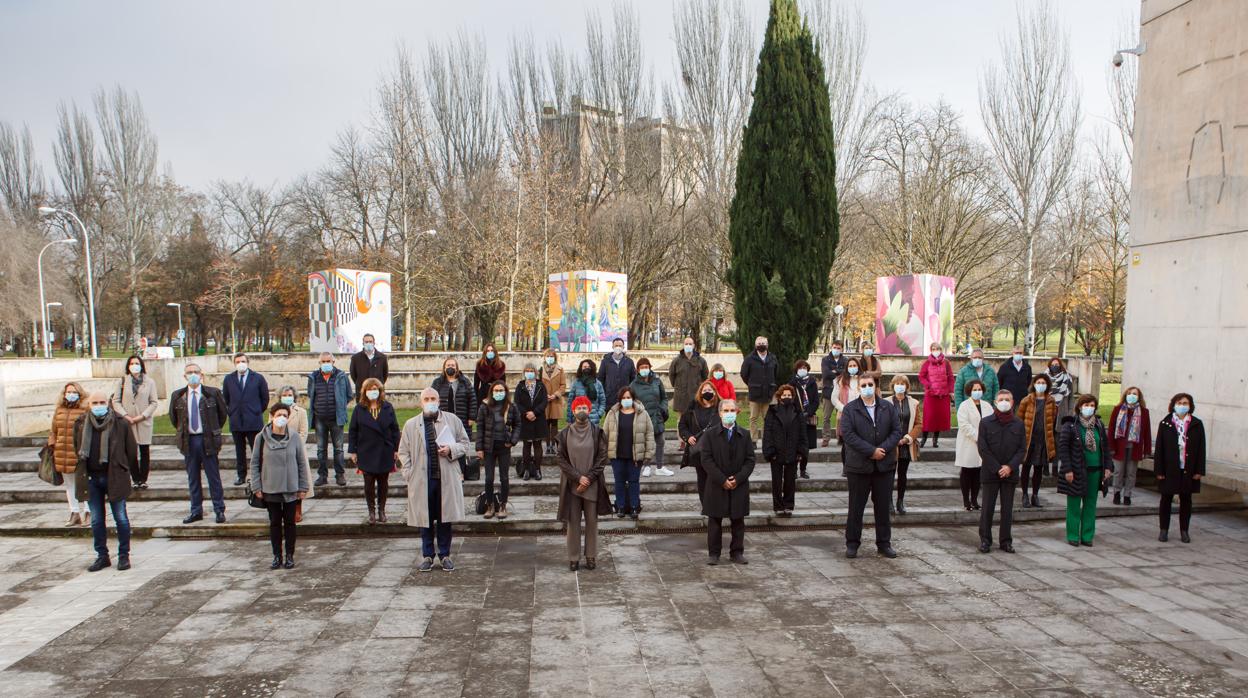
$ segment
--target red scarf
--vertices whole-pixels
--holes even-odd
[[[1014,416],[1012,412],[1002,412],[995,409],[994,407],[995,416],[999,422],[1003,424],[1007,424],[1013,420]]]

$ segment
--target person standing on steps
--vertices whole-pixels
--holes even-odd
[[[993,414],[993,409],[989,400],[985,398],[984,385],[979,379],[973,379],[967,383],[964,389],[969,399],[963,402],[958,411],[958,428],[955,447],[955,463],[959,468],[960,483],[965,511],[980,510],[979,497],[981,483],[980,471],[982,464],[982,460],[978,450],[978,434],[981,422]]]
[[[1108,431],[1109,445],[1114,465],[1113,490],[1113,504],[1131,506],[1139,461],[1152,455],[1153,441],[1151,431],[1150,415],[1141,390],[1133,386],[1124,391],[1122,399],[1112,412]]]
[[[500,380],[490,385],[486,400],[478,407],[476,441],[477,456],[485,466],[485,492],[487,503],[484,518],[489,519],[496,517],[501,520],[508,517],[509,475],[511,464],[511,449],[520,439],[520,416],[517,407],[511,402],[506,384]],[[501,489],[496,496],[494,485],[496,470],[501,483]]]
[[[334,356],[328,352],[322,352],[319,358],[319,369],[309,374],[308,381],[309,418],[317,436],[318,477],[314,484],[318,487],[325,486],[328,480],[328,443],[332,441],[334,452],[334,467],[337,486],[346,486],[343,444],[343,432],[348,419],[347,406],[351,399],[351,389],[348,375],[334,366]]]
[[[817,446],[817,414],[820,403],[820,390],[817,380],[810,373],[810,363],[803,359],[798,359],[794,365],[794,376],[789,383],[796,391],[795,400],[803,416],[806,448],[798,460],[798,477],[808,479],[809,452]]]
[[[1113,463],[1107,450],[1108,440],[1105,427],[1096,412],[1098,402],[1096,397],[1086,394],[1076,398],[1076,416],[1062,419],[1058,444],[1059,466],[1057,488],[1059,493],[1067,496],[1066,537],[1069,545],[1092,547],[1095,530],[1097,496],[1106,490],[1103,474],[1113,475]]]
[[[546,411],[548,400],[545,384],[538,380],[538,369],[531,361],[523,366],[523,377],[514,390],[513,400],[520,414],[520,426],[519,437],[523,444],[522,456],[520,464],[521,476],[524,481],[541,480],[542,441],[547,438],[547,428]]]
[[[363,382],[361,398],[353,409],[348,434],[348,457],[363,476],[365,497],[368,511],[368,524],[387,523],[386,505],[388,497],[388,482],[390,475],[396,468],[398,447],[400,436],[397,415],[392,405],[384,398],[384,388],[378,378],[368,378]]]
[[[277,392],[278,403],[288,409],[288,430],[293,438],[299,439],[304,445],[305,457],[304,461],[307,472],[308,487],[305,495],[295,501],[295,524],[301,523],[303,519],[303,505],[305,500],[314,498],[315,492],[310,464],[310,459],[306,457],[308,434],[310,428],[307,411],[297,404],[298,390],[292,385],[282,385]],[[270,409],[270,424],[272,419]]]
[[[599,365],[597,377],[599,381],[604,387],[606,399],[605,409],[612,407],[618,399],[618,394],[621,389],[630,385],[637,376],[637,369],[631,357],[627,356],[623,338],[616,337],[612,342],[612,351],[603,356]]]
[[[369,332],[362,337],[362,349],[351,357],[349,365],[349,376],[355,390],[354,394],[358,401],[364,381],[370,378],[375,378],[384,386],[388,378],[388,360],[385,354],[376,349],[375,336]]]
[[[636,521],[641,510],[639,484],[641,470],[655,453],[654,430],[647,412],[638,402],[631,387],[621,388],[616,404],[608,410],[602,422],[602,431],[607,435],[608,455],[614,475],[615,511],[617,518],[629,517]]]
[[[934,448],[939,448],[940,433],[951,428],[951,395],[956,385],[950,362],[945,358],[943,347],[938,343],[932,343],[929,355],[922,364],[919,374],[919,379],[924,388],[923,430],[921,446],[926,447],[928,435],[932,435]]]
[[[845,409],[850,403],[859,398],[859,382],[861,378],[860,360],[855,357],[850,357],[847,362],[846,369],[841,373],[833,387],[830,399],[834,411],[839,415],[843,415]],[[843,445],[843,437],[841,425],[838,417],[835,433],[838,445]]]
[[[705,470],[702,466],[700,449],[696,447],[702,434],[711,427],[719,424],[718,407],[720,399],[712,382],[708,379],[700,385],[697,391],[697,399],[691,409],[682,414],[678,426],[678,434],[685,447],[682,460],[681,468],[694,467],[697,480],[697,492],[702,505],[707,477]]]
[[[1042,507],[1038,494],[1043,475],[1056,458],[1056,429],[1058,422],[1057,404],[1051,397],[1051,380],[1046,374],[1042,373],[1034,377],[1028,394],[1016,408],[1018,416],[1024,427],[1026,455],[1021,467],[1022,508]],[[1028,494],[1029,482],[1031,490],[1030,500]]]
[[[908,482],[908,469],[912,461],[918,461],[920,452],[919,437],[922,427],[923,406],[919,401],[909,396],[910,383],[907,376],[898,373],[891,381],[891,398],[899,417],[899,421],[903,434],[898,444],[897,455],[897,470],[896,497],[893,509],[898,515],[905,515],[904,498]]]
[[[69,382],[63,386],[60,400],[55,407],[47,444],[53,451],[54,470],[63,477],[63,486],[69,506],[69,517],[66,526],[90,525],[88,504],[77,496],[77,484],[74,476],[78,466],[78,459],[74,444],[74,427],[80,417],[88,411],[86,404],[86,394],[77,382]]]
[[[506,365],[498,353],[495,345],[491,342],[484,345],[481,356],[476,363],[473,380],[474,391],[479,404],[484,403],[489,396],[490,387],[496,382],[506,382]]]
[[[971,380],[978,380],[984,385],[984,395],[995,395],[1000,389],[997,372],[985,365],[983,350],[976,348],[970,351],[970,361],[961,368],[957,374],[954,389],[954,406],[955,412],[968,397],[966,386]]]
[[[150,472],[150,449],[153,438],[153,420],[158,407],[158,393],[155,380],[146,374],[145,365],[141,357],[136,354],[127,359],[127,377],[123,377],[117,393],[113,397],[113,406],[123,420],[130,424],[138,445],[138,460],[132,469],[133,485],[135,489],[143,490],[148,488],[147,482]]]
[[[775,404],[770,406],[764,422],[763,445],[763,458],[771,465],[771,484],[773,512],[780,517],[791,517],[795,507],[796,474],[799,461],[804,460],[808,454],[807,435],[806,431],[807,419],[797,399],[798,391],[794,386],[787,384],[780,386],[775,395]]]
[[[1023,422],[1015,417],[1012,394],[1007,390],[1000,390],[995,397],[995,410],[992,416],[983,418],[978,429],[977,446],[981,461],[980,480],[984,499],[979,524],[980,553],[991,552],[993,519],[998,497],[1000,498],[1001,518],[998,540],[1001,551],[1015,553],[1012,543],[1012,523],[1014,494],[1019,480],[1018,472],[1026,450],[1026,441]]]
[[[547,349],[543,355],[543,364],[541,370],[541,379],[546,390],[548,400],[545,414],[547,433],[546,455],[555,455],[555,448],[559,427],[559,421],[563,414],[566,406],[567,385],[565,371],[558,363],[558,356],[554,349]],[[540,480],[540,468],[538,474]]]
[[[1057,415],[1059,422],[1063,418],[1074,413],[1073,380],[1067,371],[1065,364],[1061,358],[1054,357],[1049,360],[1047,372],[1051,385],[1049,390],[1051,398],[1055,401],[1058,409]]]
[[[869,376],[859,380],[860,397],[847,405],[841,414],[844,467],[849,489],[849,507],[846,526],[846,558],[856,558],[861,541],[866,500],[871,499],[874,506],[874,522],[877,550],[883,557],[894,558],[898,555],[891,545],[891,526],[890,513],[897,456],[896,448],[903,437],[897,411],[890,401],[876,398],[877,379]]]
[[[577,396],[570,404],[572,418],[567,426],[559,433],[556,459],[561,472],[558,508],[558,520],[566,524],[566,546],[571,572],[578,572],[584,531],[584,552],[587,569],[592,570],[596,568],[598,518],[611,513],[610,501],[602,474],[609,456],[606,434],[590,419],[592,402],[584,396]]]
[[[249,479],[257,497],[263,501],[268,513],[271,551],[274,555],[269,569],[295,568],[296,520],[297,505],[306,495],[311,485],[309,464],[302,435],[296,431],[291,418],[291,407],[279,402],[269,408],[270,422],[261,432],[249,465]]]
[[[602,417],[605,413],[607,404],[603,385],[596,377],[596,369],[592,360],[584,359],[579,363],[577,374],[570,386],[568,393],[568,398],[573,401],[578,397],[586,397],[591,403],[590,419],[596,425],[600,425]],[[570,424],[574,418],[570,402],[565,420]]]
[[[686,336],[683,341],[681,353],[674,358],[669,367],[669,378],[673,391],[672,410],[677,413],[678,419],[685,411],[692,409],[697,398],[697,390],[701,383],[709,378],[709,369],[706,360],[698,353],[694,339]],[[679,447],[682,452],[685,446],[682,440]]]
[[[118,415],[110,405],[111,399],[102,392],[93,392],[87,399],[88,412],[80,416],[74,426],[74,448],[79,462],[74,475],[78,498],[89,501],[93,542],[97,559],[87,568],[92,573],[112,565],[107,544],[107,531],[105,506],[107,502],[117,531],[119,559],[117,569],[123,571],[130,569],[130,525],[125,501],[132,491],[130,469],[137,458],[137,445],[129,423]]]
[[[769,343],[766,337],[760,336],[755,339],[754,351],[744,358],[740,374],[742,381],[746,384],[750,410],[750,430],[751,438],[758,442],[762,437],[763,422],[778,384],[778,362],[774,355],[769,353]]]
[[[462,421],[453,413],[439,409],[443,397],[432,387],[423,390],[420,395],[422,414],[407,420],[403,427],[399,443],[398,455],[401,476],[406,484],[407,513],[406,524],[421,531],[423,560],[418,568],[420,572],[432,572],[436,552],[443,571],[450,572],[456,568],[450,556],[452,540],[452,524],[466,520],[466,508],[463,493],[463,474],[458,462],[472,449],[472,443]]]
[[[721,400],[736,400],[736,389],[731,380],[728,376],[725,367],[719,363],[715,363],[711,370],[711,376],[710,380]]]
[[[476,423],[478,404],[475,389],[467,377],[460,371],[457,359],[448,356],[443,363],[443,370],[432,382],[431,386],[439,395],[439,411],[454,415],[460,420],[462,426],[471,434]],[[466,471],[468,453],[459,456],[460,468]]]
[[[1030,388],[1032,377],[1032,370],[1030,364],[1026,362],[1022,347],[1016,345],[1012,351],[1011,359],[1003,363],[998,370],[998,382],[1001,389],[1009,390],[1013,397],[1013,401],[1016,406],[1025,398]]]
[[[224,376],[222,391],[226,405],[236,456],[236,479],[233,486],[242,486],[246,480],[249,448],[253,447],[256,436],[264,426],[263,421],[269,402],[269,388],[263,375],[250,370],[248,356],[240,352],[233,356],[235,371]]]
[[[707,517],[708,543],[708,565],[718,565],[722,554],[723,536],[723,518],[730,520],[730,561],[742,565],[749,564],[744,555],[745,531],[745,517],[750,514],[749,479],[755,467],[756,453],[753,438],[737,424],[739,412],[735,400],[722,400],[719,404],[719,424],[708,428],[699,440],[702,467],[706,470],[707,480],[702,499],[702,514]]]
[[[1206,473],[1206,439],[1202,421],[1194,416],[1195,404],[1191,394],[1180,393],[1171,398],[1167,416],[1159,424],[1154,455],[1154,471],[1157,477],[1161,498],[1159,513],[1160,528],[1159,541],[1167,542],[1174,495],[1178,495],[1180,503],[1180,530],[1182,543],[1190,543],[1190,522],[1192,511],[1192,495],[1200,492],[1202,479]]]
[[[861,355],[859,359],[861,372],[860,375],[864,377],[869,376],[875,378],[877,387],[879,386],[883,376],[883,372],[881,363],[875,352],[873,345],[868,342],[861,342],[860,347]]]
[[[826,448],[830,445],[832,432],[832,425],[835,420],[835,411],[831,399],[832,393],[847,365],[847,359],[844,355],[844,345],[842,341],[837,340],[832,343],[830,352],[821,359],[821,375],[822,387],[820,408],[822,413],[822,440],[821,445]]]
[[[660,379],[653,371],[650,359],[642,357],[637,363],[638,376],[628,387],[640,407],[644,408],[654,431],[654,444],[652,461],[646,463],[641,472],[641,477],[650,477],[651,473],[661,476],[670,477],[676,473],[665,466],[665,424],[669,414],[667,393]]]
[[[228,417],[221,390],[202,384],[202,369],[196,363],[188,363],[183,370],[188,386],[174,391],[170,397],[169,418],[177,432],[178,448],[184,457],[190,498],[190,515],[182,520],[187,525],[203,519],[203,498],[201,473],[207,477],[216,523],[225,523],[225,503],[219,468],[218,455],[222,445],[221,427]]]

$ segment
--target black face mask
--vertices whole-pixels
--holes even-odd
[[[457,372],[455,368],[448,367],[445,372],[448,377],[454,377]]]
[[[573,414],[575,419],[578,423],[585,423],[589,417],[588,413],[580,412],[579,411]]]
[[[785,396],[780,399],[781,404],[790,404],[793,402],[793,398],[789,396]]]
[[[758,344],[757,346],[756,344],[756,349],[761,352],[766,352],[768,348],[768,344]]]
[[[708,401],[712,400],[714,397],[714,392],[704,392],[701,396],[703,400]]]
[[[591,377],[593,374],[592,369],[584,368],[579,371],[579,375],[582,377]]]

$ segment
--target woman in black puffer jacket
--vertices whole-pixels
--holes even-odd
[[[764,420],[763,443],[763,457],[771,464],[772,480],[773,510],[782,517],[790,517],[795,506],[795,494],[796,476],[799,460],[804,460],[808,456],[807,419],[798,401],[796,388],[790,384],[784,384],[775,392],[775,404],[769,407]]]
[[[1109,442],[1104,424],[1096,414],[1097,398],[1086,394],[1076,399],[1074,416],[1062,418],[1059,435],[1058,454],[1061,464],[1058,471],[1057,493],[1067,496],[1066,533],[1068,545],[1092,547],[1095,527],[1097,496],[1106,493],[1106,477],[1113,474],[1113,461],[1108,448]]]

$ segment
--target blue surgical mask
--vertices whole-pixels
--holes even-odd
[[[295,402],[295,398],[292,396],[286,395],[288,396],[282,396],[280,399],[281,404],[288,406],[293,406]]]
[[[1190,410],[1190,406],[1186,404],[1176,404],[1174,408],[1174,413],[1179,416],[1184,416],[1188,414]]]
[[[370,353],[374,351],[375,347],[375,344],[371,342],[365,342],[363,345],[363,350]]]
[[[533,381],[536,377],[536,373],[532,371],[526,371],[524,374],[525,379],[529,381]]]
[[[323,362],[320,367],[323,373],[328,373],[332,372],[333,368],[333,364],[329,362]]]
[[[833,348],[831,351],[831,355],[834,357],[839,357],[843,354],[841,349]]]
[[[496,355],[496,353],[492,351],[490,351],[486,353],[486,358],[491,361],[495,359]]]
[[[187,383],[192,386],[196,386],[200,384],[202,379],[198,373],[194,373],[187,375]]]
[[[1125,402],[1129,405],[1135,405],[1139,402],[1139,398],[1137,394],[1132,393],[1125,396]]]
[[[1012,357],[1013,362],[1016,364],[1021,364],[1023,361],[1023,355],[1019,354],[1014,354]]]
[[[107,415],[109,408],[107,405],[96,405],[91,407],[91,411],[94,416],[98,418],[101,418]]]
[[[69,392],[65,394],[65,400],[70,403],[76,403],[79,399],[80,395],[76,392]]]
[[[631,409],[633,406],[633,399],[629,398],[624,398],[620,400],[620,405],[622,409]]]
[[[694,350],[694,346],[692,345],[685,345],[684,348],[684,352],[687,354],[692,354]]]
[[[873,349],[864,349],[863,352],[863,356],[868,358],[872,356],[873,356],[874,352]]]
[[[737,417],[737,413],[733,412],[726,412],[721,414],[721,422],[726,426],[730,427],[734,425],[736,421]]]
[[[983,358],[973,358],[971,361],[973,367],[977,369],[983,366]]]
[[[545,357],[545,361],[546,365],[551,366],[553,366],[555,362],[555,357],[551,356],[547,356],[549,357]]]
[[[638,370],[639,375],[644,378],[651,376],[651,369],[647,368],[642,368]]]
[[[906,391],[906,386],[903,384],[894,384],[894,390],[895,394],[900,395],[904,395]]]
[[[970,395],[972,399],[977,400],[981,400],[983,396],[983,391],[976,389],[977,390],[972,390]]]
[[[496,402],[503,402],[506,397],[506,392],[500,392],[496,391],[492,393],[493,400]]]
[[[714,379],[719,380],[723,380],[724,378],[724,373],[721,371],[715,371],[713,375]]]
[[[1047,384],[1041,382],[1035,384],[1034,389],[1037,394],[1045,394],[1047,391]]]
[[[800,378],[804,378],[808,376],[808,370],[804,368],[797,369],[796,375]]]
[[[849,375],[853,376],[858,374],[859,368],[855,366],[850,366],[847,370]]]
[[[861,389],[861,396],[867,398],[874,397],[875,393],[875,386],[863,386]]]
[[[1095,406],[1088,404],[1090,405],[1084,405],[1080,410],[1081,415],[1085,418],[1091,418],[1095,414],[1096,410]]]

